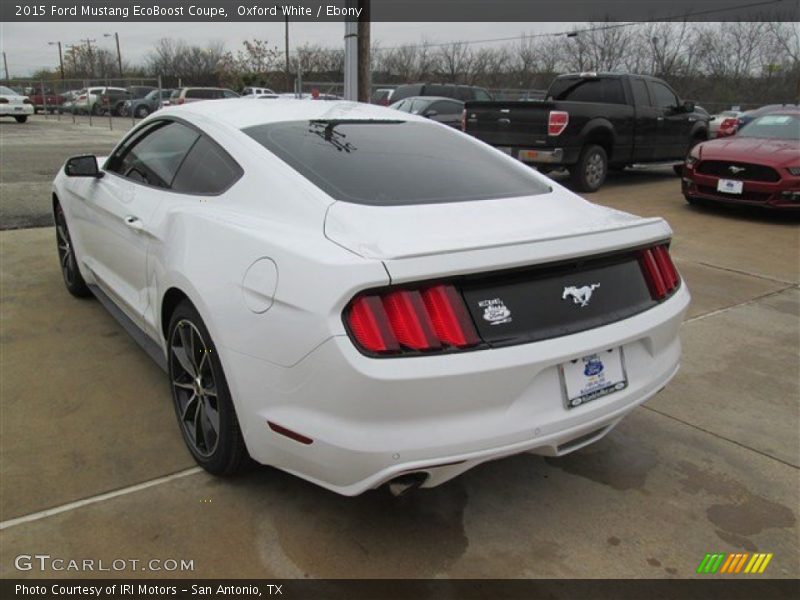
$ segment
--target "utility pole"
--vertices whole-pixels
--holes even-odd
[[[65,79],[64,63],[63,62],[62,46],[60,41],[55,42],[48,42],[48,45],[58,45],[59,60],[61,77],[62,81]]]
[[[116,42],[116,46],[118,62],[119,73],[121,80],[124,76],[123,73],[120,46],[119,38],[119,34],[116,32],[112,34],[108,33],[104,33],[104,37],[114,37]]]
[[[287,91],[291,91],[290,68],[289,41],[289,18],[287,15],[285,18],[285,63],[286,81]]]
[[[357,31],[358,35],[357,48],[358,76],[358,88],[357,101],[369,103],[371,96],[371,72],[370,49],[370,22],[371,18],[370,9],[370,0],[358,0],[358,7],[362,9],[358,22]]]
[[[345,47],[344,76],[344,99],[352,101],[358,101],[358,27],[359,23],[350,17],[345,17],[345,33],[344,37]],[[346,0],[346,8],[351,9],[355,8],[357,4],[357,0]]]
[[[5,72],[5,77],[7,84],[9,81],[9,74],[7,62],[6,52],[4,51],[2,52],[3,56],[3,60]]]

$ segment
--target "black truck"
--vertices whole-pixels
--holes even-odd
[[[622,169],[634,163],[658,163],[682,161],[691,147],[708,138],[708,116],[696,111],[693,101],[684,101],[663,81],[651,76],[605,73],[582,73],[557,76],[551,85],[543,101],[471,101],[466,103],[462,123],[464,131],[544,171],[567,167],[574,187],[585,192],[595,192],[603,183],[609,169]]]

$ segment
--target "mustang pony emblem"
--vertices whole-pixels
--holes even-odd
[[[599,282],[594,284],[586,285],[582,287],[570,286],[565,287],[562,294],[562,300],[572,297],[574,303],[584,307],[588,305],[594,290],[600,287]]]
[[[737,174],[742,172],[746,170],[744,167],[740,167],[733,165],[732,165],[728,167],[728,170],[733,174]]]

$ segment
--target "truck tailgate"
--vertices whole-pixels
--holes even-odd
[[[548,119],[554,103],[545,101],[515,101],[499,102],[467,102],[466,107],[466,132],[494,146],[520,146],[547,142]]]

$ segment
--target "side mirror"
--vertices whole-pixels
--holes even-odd
[[[70,177],[88,177],[101,178],[105,174],[99,169],[96,156],[92,155],[83,155],[69,158],[65,165],[65,174]]]
[[[433,117],[438,115],[438,111],[434,110],[428,110],[423,113],[423,116],[429,118]]]
[[[695,103],[692,101],[687,101],[684,101],[682,107],[683,111],[687,113],[691,113],[695,111]]]

